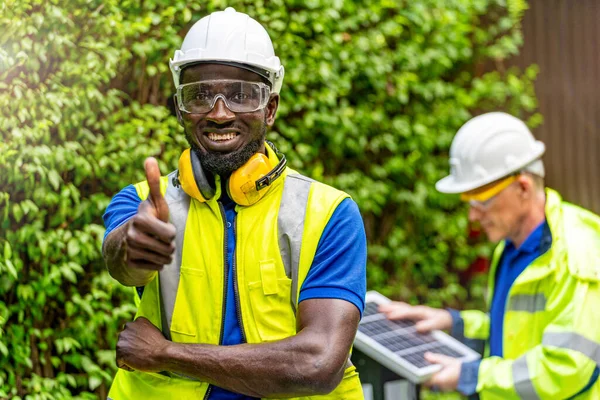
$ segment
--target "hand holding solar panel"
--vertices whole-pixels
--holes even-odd
[[[375,291],[371,291],[367,293],[365,310],[356,336],[355,343],[356,348],[362,352],[391,370],[415,383],[424,383],[437,372],[443,370],[441,365],[432,363],[425,358],[425,353],[434,353],[456,358],[461,362],[471,361],[480,358],[479,354],[438,329],[448,329],[451,325],[451,315],[446,311],[423,306],[411,306],[404,303],[395,303]],[[388,315],[393,318],[399,317],[403,319],[387,319]]]
[[[440,354],[429,353],[425,353],[425,359],[432,364],[441,365],[442,369],[433,375],[429,380],[424,383],[424,386],[437,388],[438,390],[447,391],[453,391],[457,389],[461,371],[462,360]]]
[[[413,306],[403,302],[391,302],[379,306],[378,311],[384,314],[390,320],[409,320],[415,322],[415,328],[418,333],[428,333],[433,330],[449,330],[452,325],[452,318],[450,314],[447,310],[434,308],[426,306]]]
[[[427,306],[419,305],[415,306],[402,302],[392,302],[378,306],[378,311],[382,313],[390,320],[409,320],[415,322],[415,328],[418,333],[425,334],[435,330],[449,330],[452,326],[452,318],[449,312],[444,309],[438,309]],[[441,370],[433,375],[429,380],[424,383],[425,386],[436,387],[444,391],[451,390],[455,390],[459,379],[462,361],[456,359],[442,354],[430,353],[424,353],[424,360],[432,364],[438,364],[442,366]]]

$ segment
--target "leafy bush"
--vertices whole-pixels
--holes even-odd
[[[521,39],[519,23],[524,7],[523,1],[479,0],[346,1],[302,0],[215,0],[204,2],[168,0],[4,0],[0,7],[0,197],[0,398],[56,399],[105,397],[115,368],[113,350],[119,326],[134,313],[129,291],[121,287],[106,274],[100,255],[103,232],[101,216],[112,195],[127,184],[143,179],[142,161],[149,154],[159,157],[163,173],[174,168],[185,139],[166,105],[173,91],[166,62],[193,21],[210,12],[230,5],[253,16],[268,28],[287,72],[277,124],[270,136],[287,155],[294,168],[349,192],[362,209],[369,240],[368,286],[394,298],[457,306],[480,296],[481,285],[463,286],[458,274],[487,247],[467,247],[467,223],[457,198],[436,194],[432,184],[447,172],[447,149],[457,128],[475,112],[502,107],[521,117],[536,107],[532,84],[537,70],[517,71],[503,69],[503,60],[517,52]],[[540,123],[535,114],[529,123]]]

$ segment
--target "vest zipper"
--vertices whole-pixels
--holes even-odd
[[[247,343],[241,312],[241,307],[239,297],[239,291],[237,278],[236,265],[236,258],[237,252],[235,248],[234,250],[232,265],[232,275],[233,280],[234,296],[236,304],[236,314],[240,328],[242,336],[243,343]],[[236,226],[237,226],[237,215],[233,222],[233,232],[237,242]],[[236,244],[237,249],[237,243]]]
[[[227,247],[228,243],[226,222],[227,223],[224,207],[221,202],[218,202],[219,208],[221,214],[224,230],[223,262],[224,266],[223,304],[222,308],[221,327],[219,341],[219,345],[223,344],[222,343],[224,332],[224,326],[226,309],[227,295],[228,269],[227,256]],[[204,400],[208,399],[209,396],[212,390],[213,385],[209,385],[204,397]],[[235,265],[235,257],[234,259],[234,267]]]

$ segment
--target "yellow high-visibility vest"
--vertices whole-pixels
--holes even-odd
[[[233,270],[242,332],[247,343],[259,343],[284,339],[296,334],[296,309],[300,288],[310,269],[322,233],[336,208],[348,195],[338,190],[305,177],[288,168],[272,185],[267,194],[255,204],[247,207],[238,205],[235,225],[236,245]],[[200,343],[218,345],[221,339],[223,322],[227,263],[225,213],[219,201],[221,186],[217,180],[217,192],[213,199],[203,203],[189,197],[177,186],[175,172],[161,179],[161,188],[169,207],[171,221],[177,228],[177,248],[172,265],[167,266],[145,287],[136,317],[145,316],[172,341],[182,343]],[[203,399],[211,386],[207,383],[178,376],[119,370],[109,393],[109,398],[116,400],[134,399],[157,400]],[[302,397],[302,399],[363,399],[362,389],[354,366],[346,370],[342,381],[332,393],[322,396]],[[143,201],[148,195],[148,186],[146,181],[135,185],[139,196]],[[276,157],[268,146],[269,157]]]

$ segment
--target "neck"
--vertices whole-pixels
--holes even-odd
[[[545,193],[541,192],[533,200],[530,206],[521,219],[518,229],[515,233],[507,238],[512,241],[516,248],[519,248],[523,243],[531,234],[545,219]]]

